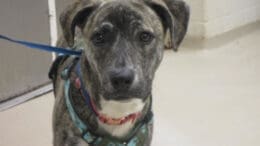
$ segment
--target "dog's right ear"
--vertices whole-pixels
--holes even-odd
[[[189,20],[190,12],[189,7],[184,0],[145,0],[145,1],[157,14],[161,19],[162,24],[166,31],[166,32],[169,31],[169,37],[170,38],[166,37],[166,46],[172,48],[176,52],[183,39],[187,31]]]
[[[83,29],[86,23],[88,18],[90,15],[98,6],[97,2],[80,2],[78,1],[69,6],[64,10],[60,16],[60,22],[62,29],[64,37],[68,45],[71,47],[74,45],[75,27],[77,26],[82,29]]]

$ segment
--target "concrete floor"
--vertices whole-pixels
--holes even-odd
[[[202,48],[194,50],[185,48],[185,44],[177,54],[170,51],[166,51],[164,59],[157,74],[154,86],[155,131],[154,133],[153,146],[260,146],[260,24],[248,33],[239,33],[232,37],[229,36],[229,40],[223,44],[219,43],[216,45],[206,45]],[[0,112],[0,146],[51,146],[52,141],[51,118],[54,99],[52,93],[26,103],[4,112]],[[189,46],[195,45],[198,42],[192,42]]]

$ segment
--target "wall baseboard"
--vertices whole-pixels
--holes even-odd
[[[256,22],[239,27],[240,28],[233,29],[229,31],[211,38],[202,38],[187,36],[183,42],[181,46],[182,48],[190,50],[209,49],[219,47],[228,43],[234,40],[238,39],[251,33],[260,28],[260,21],[258,21]]]
[[[10,99],[0,102],[0,112],[3,111],[4,111],[11,108],[16,106],[33,99],[38,97],[42,95],[52,91],[53,90],[53,86],[52,84],[49,84],[45,85],[39,88],[32,91],[16,97],[14,97]]]

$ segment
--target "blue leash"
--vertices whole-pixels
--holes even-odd
[[[0,39],[5,40],[18,44],[34,49],[42,50],[50,52],[54,52],[59,53],[66,55],[74,55],[79,56],[81,55],[81,51],[77,51],[65,49],[64,48],[54,47],[47,45],[41,44],[30,42],[17,40],[1,35],[0,34]]]

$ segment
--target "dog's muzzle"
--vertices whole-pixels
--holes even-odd
[[[120,100],[126,99],[127,98],[131,96],[132,96],[131,92],[134,92],[135,84],[134,86],[135,75],[136,77],[134,70],[126,67],[122,68],[120,68],[114,69],[110,71],[109,70],[108,76],[110,84],[112,90],[109,91],[110,93],[109,99]]]
[[[116,92],[120,94],[125,93],[126,93],[130,90],[133,85],[134,80],[135,76],[134,70],[129,68],[123,67],[125,68],[115,69],[114,69],[111,71],[109,73],[110,82],[113,88],[114,92]],[[124,98],[120,96],[116,96],[118,97],[113,97],[118,99],[120,98]]]

